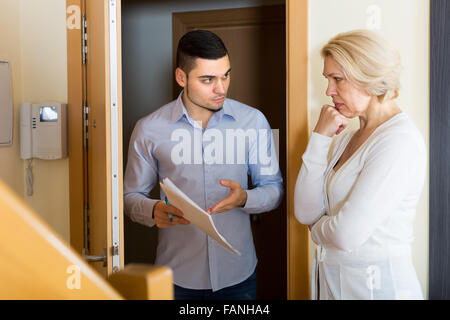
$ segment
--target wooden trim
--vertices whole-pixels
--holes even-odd
[[[66,0],[66,8],[73,6],[77,6],[80,10],[80,29],[67,29],[67,62],[68,84],[68,140],[69,162],[69,178],[70,222],[70,244],[77,252],[81,254],[84,241],[84,198],[83,161],[83,115],[82,111],[83,101],[83,76],[81,38],[81,18],[83,13],[82,0]],[[75,12],[68,12],[67,16],[68,18]]]
[[[308,124],[308,6],[308,0],[287,0],[286,6],[287,42],[287,169],[287,188],[288,216],[288,299],[310,299],[310,278],[309,242],[310,237],[308,228],[297,221],[294,214],[294,190],[297,176],[301,166],[301,156],[306,149],[309,137]]]
[[[430,177],[429,202],[429,299],[450,299],[450,276],[448,272],[450,265],[450,219],[449,215],[450,209],[450,165],[450,126],[450,93],[448,86],[450,79],[450,60],[449,56],[450,46],[450,25],[448,17],[450,16],[450,3],[446,0],[431,0],[430,15],[430,127]]]
[[[119,184],[119,204],[120,224],[119,228],[120,236],[120,265],[121,271],[124,267],[124,254],[125,256],[124,247],[125,247],[124,240],[124,218],[122,213],[124,212],[123,191],[123,119],[122,115],[123,111],[122,90],[122,27],[121,11],[122,12],[121,0],[117,0],[117,18],[116,16],[117,24],[117,66],[118,70],[117,75],[118,84],[117,89],[118,108],[119,112],[118,125],[119,126],[118,131],[119,142],[118,151],[119,161],[118,159],[119,177],[118,176]]]

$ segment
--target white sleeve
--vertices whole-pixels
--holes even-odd
[[[319,219],[325,212],[324,182],[325,178],[325,172],[328,165],[328,161],[327,157],[333,138],[332,138],[313,132],[311,136],[306,150],[302,157],[303,162],[297,180],[294,193],[294,206],[295,216],[300,223],[307,225],[311,225]]]
[[[365,163],[355,184],[338,214],[333,216],[322,216],[311,229],[312,240],[317,244],[336,249],[350,252],[358,248],[367,241],[377,227],[384,222],[404,198],[409,189],[415,184],[421,183],[419,178],[425,169],[421,160],[423,155],[418,147],[417,142],[408,134],[401,134],[394,136],[385,136],[372,145]]]

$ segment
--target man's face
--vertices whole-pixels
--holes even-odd
[[[180,85],[184,88],[184,102],[189,106],[200,107],[213,112],[219,111],[222,107],[227,94],[230,82],[230,71],[231,73],[230,62],[228,56],[225,56],[216,60],[197,58],[194,67],[185,78],[185,80],[181,83],[177,80]]]

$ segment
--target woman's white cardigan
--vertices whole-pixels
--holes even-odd
[[[333,139],[313,132],[306,151],[302,157],[303,162],[297,181],[295,191],[295,215],[300,222],[311,226],[311,238],[318,245],[315,259],[312,286],[313,298],[326,299],[419,299],[423,298],[411,257],[411,244],[413,240],[413,223],[416,212],[416,208],[425,180],[427,157],[423,137],[406,114],[400,113],[379,126],[348,160],[335,173],[333,168],[350,140],[354,132],[348,132],[337,137],[334,145],[330,151]]]

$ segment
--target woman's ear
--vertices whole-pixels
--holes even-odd
[[[175,73],[175,78],[177,82],[180,86],[184,88],[186,86],[187,82],[187,76],[185,72],[180,68],[176,68]]]

